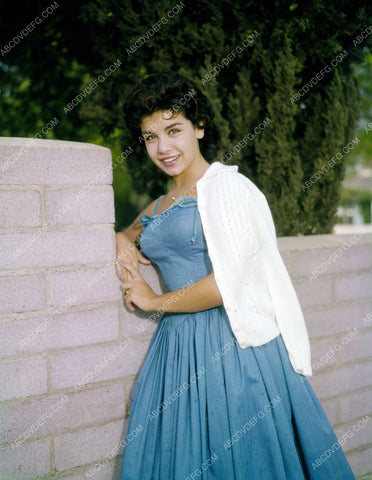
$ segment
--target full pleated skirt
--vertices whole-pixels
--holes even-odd
[[[280,335],[262,346],[242,349],[233,334],[223,305],[200,312],[165,314],[153,337],[137,382],[132,402],[121,474],[121,480],[300,480],[304,479],[329,480],[333,479],[346,480],[355,478],[322,407],[305,377],[295,372],[289,361],[287,350]]]

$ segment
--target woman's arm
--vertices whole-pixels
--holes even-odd
[[[151,264],[150,260],[145,258],[141,253],[139,249],[139,241],[142,231],[143,224],[140,220],[142,215],[150,215],[153,210],[156,200],[154,200],[146,207],[124,231],[118,232],[116,234],[116,273],[121,280],[128,280],[128,272],[121,267],[120,260],[125,262],[132,263],[138,271],[138,262],[145,264]]]
[[[129,309],[135,311],[135,306],[147,312],[154,311],[183,312],[195,312],[200,311],[218,306],[222,304],[222,298],[216,283],[213,272],[209,275],[196,282],[177,290],[165,293],[160,295],[156,294],[135,268],[131,264],[127,263],[122,265],[123,269],[127,270],[132,279],[124,280],[121,286],[122,291],[127,293],[124,297]]]
[[[214,272],[196,282],[177,290],[158,295],[154,302],[154,310],[172,312],[196,312],[222,305],[222,298],[214,277]]]
[[[156,202],[156,198],[140,213],[138,215],[132,223],[124,230],[115,234],[118,243],[124,234],[135,246],[139,245],[139,238],[141,234],[143,225],[140,219],[143,215],[151,215]]]

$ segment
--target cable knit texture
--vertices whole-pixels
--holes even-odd
[[[298,373],[311,376],[311,360],[309,339],[301,308],[287,270],[278,250],[274,223],[265,196],[248,178],[239,173],[236,165],[225,165],[220,162],[213,162],[196,184],[198,200],[198,207],[214,273],[232,329],[241,347],[257,346],[267,343],[280,334],[283,338],[293,367]]]

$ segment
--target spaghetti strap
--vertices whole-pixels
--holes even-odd
[[[162,195],[158,198],[154,207],[154,209],[152,215],[153,216],[154,216],[158,205],[160,199],[165,196],[164,194]]]

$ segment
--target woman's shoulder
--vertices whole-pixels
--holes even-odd
[[[143,215],[147,215],[151,216],[154,208],[156,204],[163,195],[159,197],[152,200],[144,209],[138,216],[137,218],[139,218]]]
[[[262,191],[258,187],[250,178],[238,170],[238,165],[225,165],[220,162],[215,162],[218,166],[206,176],[203,185],[207,192],[214,189],[222,190],[227,194],[229,193],[237,196],[238,194],[259,197],[264,196]]]

